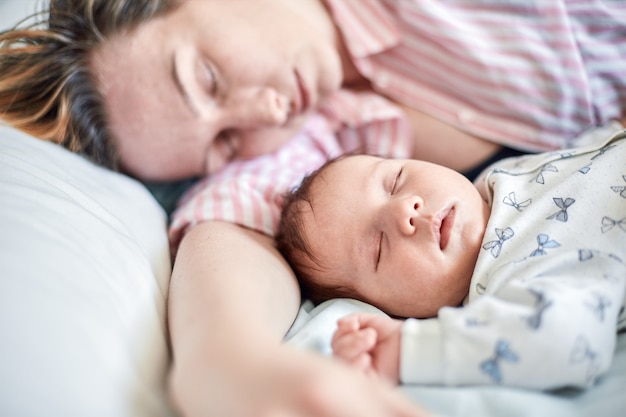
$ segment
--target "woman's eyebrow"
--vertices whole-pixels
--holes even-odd
[[[174,55],[171,61],[171,67],[170,76],[174,83],[178,92],[189,109],[194,116],[198,117],[199,113],[197,109],[192,102],[187,90],[181,80],[181,77],[179,71],[179,67],[177,64],[176,55]]]

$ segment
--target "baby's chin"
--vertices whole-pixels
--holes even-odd
[[[405,308],[397,306],[385,309],[384,307],[377,307],[384,311],[392,317],[401,318],[407,318],[426,319],[436,317],[440,309],[444,307],[455,307],[459,304],[441,302],[436,304],[417,306],[406,306]]]
[[[436,300],[430,299],[425,303],[421,303],[413,302],[412,305],[402,306],[395,306],[386,310],[390,315],[398,317],[424,319],[436,317],[441,309],[445,307],[450,307],[454,308],[462,306],[469,292],[472,274],[472,270],[460,280],[454,281],[456,287],[439,290],[446,296]]]

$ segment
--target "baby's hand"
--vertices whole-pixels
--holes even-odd
[[[339,320],[337,330],[333,336],[332,345],[334,356],[346,362],[352,366],[368,374],[377,375],[396,384],[399,382],[399,372],[401,329],[402,322],[385,316],[369,314],[353,314]]]

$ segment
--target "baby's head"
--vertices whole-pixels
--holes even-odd
[[[331,161],[305,179],[299,187],[287,196],[277,238],[277,245],[298,275],[305,295],[317,302],[336,297],[356,298],[374,305],[392,315],[421,318],[434,316],[442,306],[458,306],[467,294],[490,210],[472,183],[454,170],[422,161],[385,159],[357,154]]]

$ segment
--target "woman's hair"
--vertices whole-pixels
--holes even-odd
[[[50,0],[48,9],[30,17],[13,29],[0,33],[0,119],[12,126],[36,137],[60,144],[70,150],[84,155],[99,164],[112,169],[117,169],[117,159],[111,138],[104,101],[90,66],[92,52],[113,35],[132,28],[171,8],[173,0]]]
[[[304,233],[303,220],[303,214],[309,212],[313,202],[312,185],[319,176],[332,164],[343,159],[349,155],[345,155],[330,160],[317,170],[306,176],[298,187],[287,192],[283,197],[283,205],[281,218],[275,240],[277,248],[285,258],[295,273],[299,281],[303,298],[312,300],[316,304],[332,298],[356,298],[357,294],[354,289],[319,281],[320,276],[328,273],[312,251]]]

